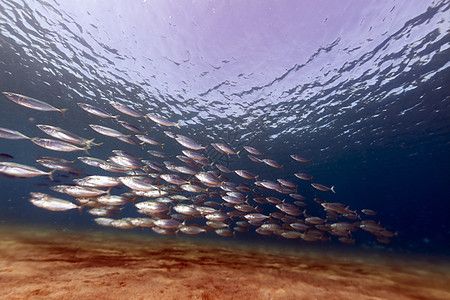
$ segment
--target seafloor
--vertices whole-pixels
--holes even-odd
[[[325,244],[310,247],[297,245],[288,249],[237,242],[232,240],[212,241],[172,237],[168,238],[142,235],[128,232],[94,231],[67,231],[45,228],[2,225],[0,229],[0,273],[1,299],[240,299],[450,299],[450,264],[444,257],[411,255],[349,248],[334,248]]]

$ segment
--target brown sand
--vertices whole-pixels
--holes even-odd
[[[104,232],[92,233],[59,232],[54,230],[13,228],[2,226],[0,230],[0,273],[1,299],[240,299],[450,299],[450,287],[448,263],[441,259],[447,265],[428,259],[402,258],[377,254],[345,254],[336,252],[316,251],[298,246],[297,253],[285,250],[257,250],[255,246],[225,245],[226,241],[214,244],[177,238],[166,239],[127,234],[110,235]],[[324,249],[328,245],[319,245]]]

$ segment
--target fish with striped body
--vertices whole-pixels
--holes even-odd
[[[2,92],[2,93],[6,98],[15,103],[20,105],[34,110],[43,111],[56,111],[60,112],[63,116],[68,109],[60,109],[53,106],[43,101],[39,100],[33,98],[18,94],[9,92]]]
[[[66,152],[83,151],[87,153],[88,153],[89,146],[82,147],[78,147],[72,144],[65,142],[53,139],[37,138],[31,138],[31,141],[35,144],[39,146],[50,150],[57,151]]]

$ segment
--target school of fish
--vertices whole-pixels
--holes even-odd
[[[308,200],[298,192],[298,183],[291,180],[280,178],[275,181],[261,178],[253,171],[230,168],[212,161],[206,151],[213,149],[219,154],[242,160],[244,155],[255,164],[264,164],[277,169],[284,169],[276,160],[265,158],[263,152],[251,146],[244,146],[240,149],[235,149],[223,142],[201,145],[192,138],[176,133],[180,128],[179,124],[152,113],[144,114],[127,105],[110,100],[111,110],[120,114],[115,115],[102,108],[85,103],[78,103],[79,107],[87,113],[103,118],[110,118],[121,127],[114,128],[93,124],[88,125],[93,131],[107,138],[113,138],[138,147],[151,147],[146,158],[141,158],[122,150],[111,150],[111,156],[105,159],[88,156],[88,151],[92,146],[101,147],[103,143],[94,143],[94,138],[81,137],[67,130],[46,124],[37,124],[38,129],[52,138],[29,137],[13,129],[0,127],[0,138],[15,140],[28,139],[35,145],[53,151],[49,153],[84,151],[87,155],[78,157],[78,161],[69,161],[59,157],[49,156],[36,158],[36,163],[45,169],[9,161],[0,161],[0,173],[8,176],[19,177],[47,176],[52,180],[55,172],[69,172],[76,177],[70,184],[51,185],[49,193],[31,192],[29,200],[33,205],[51,211],[86,210],[98,225],[126,229],[148,227],[158,234],[176,234],[180,232],[192,235],[211,232],[226,237],[244,233],[252,230],[261,235],[273,235],[288,239],[301,239],[308,242],[337,240],[346,244],[355,244],[354,233],[359,230],[370,233],[378,242],[386,244],[398,233],[390,231],[373,219],[377,212],[369,209],[354,210],[344,203],[322,201],[319,197]],[[2,92],[7,99],[22,106],[35,110],[61,113],[63,118],[67,109],[59,109],[45,102],[15,93]],[[146,130],[124,120],[119,120],[120,117],[142,118],[163,131],[166,138],[164,143],[147,134]],[[293,175],[301,181],[306,181],[319,193],[335,193],[334,186],[330,187],[313,181],[313,175],[299,172]],[[81,174],[75,164],[83,164],[99,169],[100,173],[109,175]],[[175,156],[176,160],[164,152],[171,143],[176,143],[184,147],[180,154]],[[123,217],[121,212],[125,206],[133,206],[141,217]],[[302,165],[312,160],[293,153],[290,158],[294,164]],[[308,207],[312,205],[317,205],[324,211],[320,216],[308,214]],[[13,156],[2,154],[0,159],[12,160]],[[122,193],[118,186],[128,188]]]

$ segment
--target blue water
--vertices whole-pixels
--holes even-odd
[[[20,93],[69,110],[64,118],[56,112],[38,112],[17,105],[1,97],[0,126],[20,131],[27,135],[45,137],[35,124],[50,124],[105,143],[101,148],[89,150],[91,156],[106,159],[113,149],[123,149],[143,158],[150,147],[143,149],[101,136],[91,130],[88,124],[99,124],[125,131],[115,121],[90,115],[80,109],[76,102],[92,103],[112,113],[118,113],[107,102],[111,100],[125,103],[142,112],[156,113],[181,124],[177,133],[191,137],[203,145],[223,141],[239,150],[244,145],[252,145],[285,166],[282,170],[252,163],[245,157],[220,157],[210,150],[211,159],[235,169],[247,169],[266,179],[286,178],[299,183],[299,192],[308,198],[308,212],[324,217],[323,210],[311,200],[317,196],[329,202],[342,202],[354,209],[370,208],[378,213],[375,219],[388,229],[399,234],[389,245],[380,244],[367,232],[355,233],[356,247],[365,245],[417,252],[448,252],[450,239],[449,202],[450,167],[449,144],[450,140],[449,35],[449,1],[390,1],[376,2],[342,1],[300,2],[282,1],[262,3],[254,1],[195,3],[136,1],[60,1],[4,1],[0,5],[0,90]],[[41,177],[30,179],[0,178],[0,219],[4,222],[31,222],[61,226],[95,226],[90,215],[76,212],[54,213],[34,207],[27,201],[30,191],[48,192],[49,179]],[[59,153],[37,147],[29,141],[14,141],[1,139],[0,152],[13,155],[15,162],[32,165],[38,156],[58,156],[73,160],[85,153]],[[178,155],[182,147],[165,137],[160,126],[122,115],[122,119],[149,130],[149,134],[167,141],[166,152]],[[336,194],[315,191],[307,182],[301,182],[292,175],[299,171],[311,173],[319,183],[335,186]],[[303,164],[295,162],[288,156],[295,153],[311,158],[312,162]],[[242,238],[267,239],[284,243],[281,238],[267,237],[249,233]],[[76,166],[88,174],[99,174],[97,170],[77,162]],[[56,174],[55,179],[67,184],[73,180]],[[131,206],[124,210],[123,217],[136,212]],[[230,174],[237,181],[250,182]],[[300,239],[287,242],[301,244]]]

